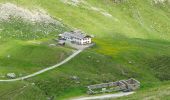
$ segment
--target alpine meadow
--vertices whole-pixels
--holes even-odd
[[[126,80],[132,78],[138,80],[141,86],[130,95],[117,98],[102,98],[102,100],[170,100],[170,0],[0,0],[0,100],[95,100],[93,99],[83,99],[80,97],[91,97],[118,93],[121,91],[116,91],[109,93],[102,93],[90,95],[87,93],[88,89],[87,86],[104,83],[115,82],[121,80]],[[73,31],[81,29],[82,33],[74,37],[82,36],[86,33],[84,37],[92,39],[91,45],[88,40],[84,45],[73,43],[80,40],[72,40],[69,44],[66,37],[62,38],[62,42],[57,38],[65,32],[76,34],[81,31]],[[103,91],[108,88],[102,88]],[[67,42],[63,42],[64,39]]]

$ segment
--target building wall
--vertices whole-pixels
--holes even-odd
[[[91,42],[91,38],[85,38],[81,40],[81,44],[90,44]]]
[[[65,37],[61,37],[69,41],[75,42],[75,43],[83,45],[84,44],[90,44],[92,42],[91,39],[92,38],[87,38],[81,39],[75,38]]]

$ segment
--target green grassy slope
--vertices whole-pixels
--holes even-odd
[[[166,81],[169,80],[170,72],[169,66],[170,54],[169,39],[170,41],[170,23],[169,5],[153,5],[150,0],[130,0],[124,3],[118,4],[113,3],[112,0],[87,0],[86,3],[76,6],[65,4],[59,0],[14,0],[9,1],[13,3],[32,9],[39,7],[45,9],[56,19],[62,19],[62,22],[70,27],[79,28],[88,33],[96,35],[94,41],[97,45],[83,52],[74,59],[59,68],[22,82],[16,82],[8,84],[5,83],[0,83],[1,88],[5,84],[5,87],[0,89],[2,91],[1,98],[8,100],[11,96],[15,99],[28,100],[45,99],[49,96],[55,100],[63,99],[74,96],[86,94],[86,90],[85,86],[98,83],[126,79],[133,77],[139,80],[142,84],[141,91],[146,92],[146,95],[151,95],[146,91],[156,91],[152,87],[162,86],[162,81]],[[10,47],[14,56],[16,56],[20,53],[25,55],[16,57],[13,61],[22,58],[26,55],[27,57],[23,63],[18,62],[9,64],[17,66],[17,70],[21,70],[22,64],[28,66],[33,63],[33,65],[29,71],[35,70],[33,66],[44,64],[52,64],[54,56],[50,58],[47,54],[52,51],[54,52],[49,55],[57,54],[65,48],[59,48],[53,49],[46,46],[24,45],[19,46],[15,48],[12,48],[17,43],[13,43]],[[10,91],[18,89],[24,85],[34,83],[36,84],[27,88],[15,93],[10,93]],[[110,14],[114,17],[110,17],[102,14],[101,12],[90,9],[92,6],[101,10]],[[36,48],[31,57],[21,50],[28,52],[34,48]],[[0,57],[8,54],[5,49],[0,52]],[[138,91],[132,99],[138,96],[142,98],[142,92]],[[71,78],[71,76],[77,76],[80,78],[79,82]],[[32,59],[43,52],[47,55],[41,55],[38,59]],[[6,64],[5,58],[4,61],[0,63],[0,65]],[[0,0],[2,2],[9,2],[8,0]],[[30,91],[35,91],[36,96],[32,93]],[[45,60],[42,56],[49,58]],[[44,38],[50,38],[54,35],[47,37]],[[39,63],[34,63],[34,60],[35,60]],[[5,41],[4,45],[8,46]],[[159,92],[155,92],[154,96]],[[17,87],[14,89],[11,86]],[[14,25],[7,25],[10,27]],[[7,71],[5,67],[2,68]],[[31,35],[32,31],[29,30]],[[163,85],[162,89],[164,89]]]
[[[71,50],[66,48],[60,47],[51,47],[47,45],[42,44],[38,44],[30,42],[18,41],[9,41],[11,42],[6,42],[1,44],[0,47],[1,52],[0,53],[0,61],[1,59],[0,66],[0,71],[2,76],[5,76],[7,73],[12,72],[16,73],[18,77],[21,76],[23,76],[34,72],[47,67],[54,65],[59,62],[61,61],[71,54]]]
[[[140,85],[142,85],[139,91],[146,91],[150,88],[162,86],[162,82],[159,80],[169,80],[168,77],[165,79],[160,78],[162,77],[157,77],[157,75],[155,75],[155,72],[160,73],[158,74],[167,76],[160,70],[154,69],[150,69],[150,65],[156,64],[154,65],[160,66],[164,63],[165,66],[159,67],[161,69],[167,69],[168,72],[168,57],[165,61],[167,62],[157,62],[153,61],[157,57],[162,57],[165,55],[170,55],[168,51],[169,51],[169,44],[165,42],[162,43],[153,41],[143,40],[134,39],[134,40],[125,39],[117,41],[116,39],[114,42],[114,50],[118,50],[118,51],[111,54],[109,54],[95,53],[94,51],[98,50],[97,47],[94,47],[85,51],[75,58],[68,63],[52,71],[50,71],[41,75],[27,80],[28,84],[35,83],[35,84],[32,89],[37,88],[41,91],[38,95],[42,95],[41,93],[45,93],[44,94],[43,96],[48,97],[54,97],[56,100],[65,98],[85,94],[86,90],[85,86],[98,83],[114,81],[122,79],[127,79],[133,77],[137,79],[143,84]],[[79,77],[79,84],[78,82],[70,77],[75,76]],[[126,48],[121,49],[119,48],[126,44]],[[28,100],[29,98],[24,98],[24,100]],[[34,96],[33,94],[30,98],[31,98],[35,97]],[[23,94],[19,94],[18,97],[19,99],[19,96]],[[159,51],[159,53],[155,50],[155,49]],[[133,63],[129,63],[130,60]],[[8,94],[11,91],[7,91]],[[169,73],[165,74],[169,75]],[[14,93],[12,96],[15,95]]]
[[[147,100],[145,99],[150,100],[169,100],[170,98],[170,91],[169,93],[170,89],[169,82],[162,84],[147,90],[143,90],[138,92],[133,95],[126,97],[119,98],[117,99],[112,99],[115,100],[140,100],[138,99],[143,100]]]
[[[98,50],[96,46],[92,49],[85,51],[78,56],[74,59],[65,65],[61,66],[60,68],[45,74],[41,76],[36,77],[30,80],[36,83],[41,83],[36,85],[44,91],[48,93],[48,95],[53,95],[56,99],[59,98],[63,99],[62,98],[86,93],[86,86],[91,84],[95,84],[103,82],[107,82],[119,80],[123,79],[127,79],[132,77],[138,79],[142,84],[141,89],[147,90],[148,89],[152,87],[156,84],[160,84],[162,82],[159,80],[169,80],[167,75],[169,75],[169,73],[163,74],[165,73],[161,71],[163,70],[151,69],[149,65],[154,64],[160,67],[162,63],[166,66],[161,66],[160,69],[164,69],[169,72],[168,62],[162,62],[156,62],[150,59],[157,57],[161,57],[164,55],[170,55],[168,51],[165,51],[170,49],[168,44],[157,43],[145,40],[146,41],[140,40],[118,40],[120,41],[115,40],[114,49],[112,55],[103,54],[95,53],[95,49]],[[76,76],[80,78],[80,84],[78,84],[76,80],[72,80],[71,76]],[[159,73],[159,75],[165,76],[164,78],[158,77],[155,74],[155,72]],[[126,44],[127,48],[124,48],[120,50],[119,49]],[[57,79],[53,78],[53,76],[57,76],[59,78]],[[162,51],[158,53],[158,52],[154,50]],[[119,50],[115,53],[114,50]],[[130,60],[133,63],[129,63]],[[45,84],[44,81],[48,81]]]
[[[6,78],[6,74],[9,73],[13,73],[17,74],[17,77],[21,77],[40,70],[53,65],[61,61],[67,57],[72,53],[71,49],[58,46],[55,46],[58,42],[51,40],[57,38],[56,35],[70,29],[67,26],[57,20],[56,21],[55,23],[45,23],[45,21],[39,22],[30,22],[23,19],[19,17],[18,18],[11,15],[9,19],[7,20],[0,20],[0,61],[1,59],[0,66],[1,78]],[[53,46],[49,46],[52,44]]]
[[[28,98],[32,100],[47,100],[44,98],[47,98],[43,95],[45,95],[42,91],[37,88],[35,88],[33,84],[24,82],[17,82],[13,83],[0,83],[0,87],[4,89],[1,89],[0,92],[0,99],[3,100],[10,100],[8,99],[17,100],[24,100]],[[34,93],[34,97],[33,95]]]
[[[29,0],[31,1],[23,0],[17,1],[13,0],[9,1],[11,2],[31,8],[37,7],[37,6],[42,8],[46,10],[53,16],[56,18],[59,18],[63,20],[63,22],[73,27],[79,28],[85,31],[93,34],[97,34],[99,36],[107,35],[112,36],[117,35],[121,35],[129,37],[141,38],[158,39],[164,39],[169,40],[169,35],[168,33],[170,32],[169,28],[170,26],[168,22],[169,22],[169,9],[165,7],[157,6],[153,5],[151,1],[149,0],[142,0],[144,1],[134,0],[128,1],[124,3],[120,4],[116,4],[111,1],[113,0],[105,0],[107,1],[102,0],[100,1],[96,0],[90,1],[92,0],[87,0],[87,4],[83,4],[78,7],[77,7],[62,3],[60,0],[51,0],[50,2],[47,0],[40,1],[38,0]],[[102,9],[111,14],[114,17],[109,18],[108,16],[105,16],[99,12],[89,9],[87,9],[92,7],[94,7]],[[1,0],[2,2],[6,2],[6,0]]]
[[[69,29],[69,28],[58,21],[58,23],[50,23],[38,22],[34,22],[34,23],[26,21],[21,18],[19,18],[11,17],[10,20],[6,21],[0,21],[0,40],[3,41],[1,40],[5,41],[9,41],[10,39],[25,40],[33,40],[45,38],[54,38],[56,35],[57,34],[61,33]]]

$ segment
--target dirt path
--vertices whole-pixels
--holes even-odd
[[[121,97],[133,94],[134,93],[136,92],[120,92],[122,93],[113,94],[109,94],[97,96],[95,96],[83,97],[72,99],[69,100],[101,100],[108,99]]]
[[[0,82],[7,82],[18,81],[30,78],[36,76],[45,72],[56,68],[66,63],[72,59],[84,50],[82,49],[80,50],[79,50],[75,52],[67,58],[61,62],[55,65],[41,70],[32,74],[22,77],[21,77],[14,79],[4,80],[0,80]]]

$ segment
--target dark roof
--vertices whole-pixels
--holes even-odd
[[[64,32],[64,33],[60,35],[66,37],[71,37],[81,39],[88,37],[89,38],[92,36],[87,35],[79,30],[75,30],[75,31],[68,32]]]

